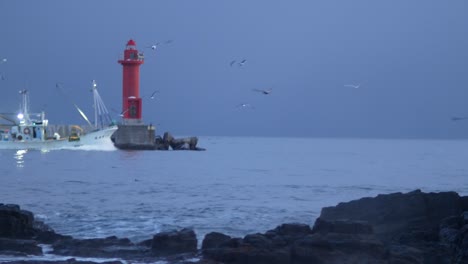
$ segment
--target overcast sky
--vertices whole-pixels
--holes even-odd
[[[88,0],[72,1],[0,0],[0,58],[8,58],[0,67],[4,80],[0,80],[1,97],[0,112],[10,112],[19,108],[19,89],[29,89],[32,110],[45,109],[50,124],[84,123],[71,103],[77,103],[91,118],[92,108],[91,80],[96,79],[102,99],[116,119],[121,108],[122,80],[122,66],[117,62],[130,38],[145,55],[145,62],[140,69],[140,90],[143,101],[143,120],[158,125],[157,134],[169,131],[175,135],[343,137],[412,138],[468,138],[468,121],[451,122],[453,116],[468,116],[468,1],[398,0],[317,0],[236,0],[94,1]],[[153,51],[149,47],[155,42],[174,41]],[[230,65],[230,61],[248,59],[244,66]],[[60,93],[54,85],[60,81],[68,96]],[[264,95],[252,89],[272,89],[272,94]],[[148,98],[154,90],[160,90],[155,99]],[[348,88],[347,84],[362,84],[359,88]],[[253,107],[237,108],[243,102]]]

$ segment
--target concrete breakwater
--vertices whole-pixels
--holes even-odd
[[[168,149],[177,150],[206,150],[203,148],[197,147],[198,139],[197,137],[190,137],[177,139],[172,136],[169,132],[165,132],[162,138],[160,136],[156,136],[155,131],[155,127],[152,125],[146,125],[142,124],[140,125],[119,125],[117,131],[112,136],[112,140],[117,148],[127,150],[170,150]]]
[[[0,205],[0,255],[44,255],[39,244],[50,244],[52,249],[49,253],[62,256],[103,258],[118,258],[113,263],[133,262],[146,263],[163,260],[172,263],[252,263],[291,264],[320,263],[381,263],[395,264],[426,263],[433,264],[468,263],[468,197],[452,192],[426,193],[417,190],[412,192],[385,194],[342,203],[335,206],[323,208],[320,216],[311,227],[306,223],[286,223],[264,233],[249,234],[242,238],[237,238],[216,232],[208,233],[203,239],[201,247],[197,246],[197,239],[195,231],[187,228],[154,234],[151,239],[134,243],[128,239],[114,237],[87,239],[78,239],[56,233],[45,224],[35,220],[33,213],[22,209],[17,205]]]

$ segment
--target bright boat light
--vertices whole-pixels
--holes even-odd
[[[25,116],[21,113],[20,112],[17,116],[18,119],[22,120],[24,117]]]

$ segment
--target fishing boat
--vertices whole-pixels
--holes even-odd
[[[97,146],[107,144],[112,144],[111,139],[112,134],[118,129],[112,120],[97,90],[96,82],[93,79],[93,87],[95,118],[94,124],[92,124],[80,108],[74,105],[80,114],[87,122],[88,126],[84,128],[76,125],[58,126],[51,126],[45,116],[45,112],[37,113],[29,113],[29,94],[28,90],[21,90],[20,92],[22,99],[19,112],[12,114],[0,114],[0,118],[9,122],[9,124],[0,125],[0,149],[37,149],[42,150],[65,149],[71,149],[89,146]]]

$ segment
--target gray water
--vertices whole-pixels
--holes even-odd
[[[202,152],[180,151],[124,151],[107,148],[103,151],[89,150],[23,151],[0,150],[0,203],[14,203],[33,213],[57,232],[79,238],[103,237],[114,235],[138,241],[149,238],[157,232],[185,227],[194,228],[200,241],[207,232],[216,231],[239,237],[256,232],[264,232],[286,222],[297,222],[312,225],[324,206],[332,206],[342,202],[382,193],[405,192],[420,189],[424,191],[455,191],[462,195],[468,195],[468,140],[385,140],[306,138],[259,138],[199,137],[199,145],[208,149]]]

